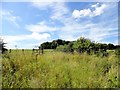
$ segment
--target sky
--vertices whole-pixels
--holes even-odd
[[[15,45],[18,48],[33,48],[40,45],[42,43],[47,41],[51,41],[57,39],[69,40],[70,41],[76,40],[81,37],[84,37],[89,39],[92,41],[103,43],[109,43],[118,44],[118,3],[116,2],[37,2],[33,0],[31,1],[33,2],[0,2],[0,19],[2,27],[3,28],[0,28],[2,40],[8,44],[6,44],[7,48],[12,48],[12,49],[16,48]]]

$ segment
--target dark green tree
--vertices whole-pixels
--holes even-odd
[[[112,50],[116,47],[112,44],[110,43],[109,42],[108,47],[109,50]]]
[[[45,42],[41,44],[41,47],[45,49],[51,49],[51,44],[53,43],[49,42]]]
[[[4,54],[7,50],[5,47],[6,42],[5,44],[1,38],[0,40],[0,53]]]

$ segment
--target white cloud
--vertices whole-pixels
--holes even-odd
[[[54,2],[43,2],[45,1],[41,2],[37,1],[39,2],[32,2],[32,5],[37,8],[40,9],[48,9],[45,7],[51,7]]]
[[[39,0],[35,1],[37,0],[32,0],[31,4],[32,2],[32,6],[33,6],[41,10],[47,10],[49,7],[51,10],[52,15],[51,18],[53,19],[57,19],[61,18],[66,14],[68,14],[69,10],[68,9],[64,3],[64,0],[60,0],[62,1],[60,3],[59,0],[51,0],[47,1],[43,0]]]
[[[94,8],[98,7],[99,3],[92,5],[90,6]]]
[[[103,22],[95,24],[89,23],[84,24],[82,23],[78,24],[76,23],[69,25],[66,24],[66,26],[62,28],[61,29],[59,36],[61,38],[67,40],[71,40],[69,41],[74,40],[75,40],[79,38],[80,36],[84,36],[83,37],[91,39],[92,41],[96,41],[100,42],[107,38],[112,37],[110,36],[117,37],[118,33],[118,31],[117,33],[118,28],[108,27],[110,26],[102,27],[105,25],[101,23]],[[110,32],[113,31],[115,32]],[[115,30],[117,31],[114,31]]]
[[[51,37],[50,34],[46,33],[40,34],[36,32],[32,32],[34,33],[28,35],[26,34],[27,35],[22,35],[10,36],[6,35],[8,36],[2,36],[2,40],[3,39],[6,44],[7,42],[7,46],[8,48],[12,47],[12,48],[16,45],[18,45],[18,43],[24,40],[36,40],[40,42],[46,40]]]
[[[32,35],[30,35],[30,37],[34,39],[39,40],[50,38],[50,34],[46,33],[40,34],[36,32],[33,32]],[[29,36],[28,36],[28,37],[29,37]]]
[[[102,14],[104,11],[104,9],[108,6],[106,4],[102,4],[101,7],[96,7],[94,12],[93,10],[93,16],[97,16]]]
[[[63,2],[57,2],[57,4],[56,2],[52,8],[53,9],[51,18],[54,19],[60,19],[64,17],[64,16],[69,14],[69,10]]]
[[[9,36],[2,36],[2,37],[5,43],[6,42],[7,43],[12,42],[25,40],[30,39],[41,40],[46,39],[50,37],[50,34],[46,33],[40,34],[36,32],[32,32],[34,33],[27,35],[23,35]]]
[[[13,24],[17,27],[19,28],[19,25],[17,21],[22,19],[18,16],[14,16],[13,13],[12,15],[13,11],[4,10],[0,10],[1,12],[1,16],[3,20],[7,20],[9,23]]]
[[[104,11],[107,6],[106,4],[103,4],[99,6],[99,3],[98,3],[94,5],[91,5],[92,8],[80,10],[74,10],[72,14],[74,18],[75,18],[88,17],[86,16],[90,17],[93,17],[101,15],[103,12],[104,14]],[[93,7],[95,10],[92,10]]]
[[[31,0],[31,2],[32,6],[33,6],[39,9],[44,10],[48,8],[50,8],[54,7],[59,0],[48,0],[50,1],[46,0]],[[60,0],[63,2],[65,0]]]
[[[44,22],[40,22],[36,24],[25,25],[27,26],[25,28],[30,31],[33,32],[45,32],[56,31],[58,29],[55,27],[49,26],[43,21]]]
[[[74,18],[78,18],[87,16],[91,16],[92,13],[90,9],[86,9],[82,10],[78,11],[80,10],[74,10],[72,14]]]
[[[79,10],[74,10],[72,14],[74,18],[79,18],[80,17],[80,13]]]

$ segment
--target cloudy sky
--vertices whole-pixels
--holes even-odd
[[[2,7],[0,7],[0,13],[1,11],[0,17],[2,28],[0,29],[2,37],[7,44],[6,46],[9,48],[15,48],[15,44],[16,45],[20,48],[31,48],[35,47],[35,46],[47,41],[51,41],[56,39],[71,40],[69,41],[75,40],[82,36],[90,39],[93,41],[105,43],[110,43],[117,44],[118,42],[118,3],[116,2],[37,2],[31,1],[33,2],[1,2],[0,5],[2,5]]]

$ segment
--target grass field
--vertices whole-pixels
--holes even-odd
[[[10,53],[6,55],[3,55],[2,62],[2,87],[5,88],[103,88],[118,87],[118,57],[113,53],[115,52],[111,52],[108,57],[104,57],[93,55],[87,55],[86,53],[82,54],[74,53],[75,54],[59,52],[52,50],[46,50],[43,55],[39,54],[37,58],[35,52],[33,55],[31,50],[25,50],[24,53],[20,50],[15,50]]]

